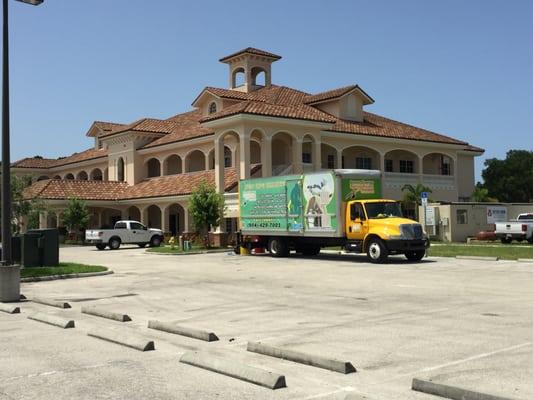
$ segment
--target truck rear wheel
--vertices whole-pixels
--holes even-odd
[[[121,245],[121,241],[119,238],[115,237],[114,237],[109,240],[109,246],[111,250],[115,250],[119,249],[120,245]]]
[[[285,240],[281,238],[272,238],[271,240],[270,238],[268,245],[268,249],[272,257],[285,257],[289,256],[289,250],[287,244]]]
[[[425,255],[425,251],[423,250],[419,250],[421,251],[410,251],[405,253],[406,258],[410,261],[420,261]]]
[[[501,243],[504,244],[510,244],[512,241],[512,239],[510,238],[501,238]]]
[[[160,246],[162,241],[160,236],[153,236],[151,239],[150,243],[150,247],[158,247]]]
[[[99,250],[104,250],[106,248],[106,244],[102,243],[98,243],[100,244],[96,244],[96,248]]]
[[[388,258],[388,250],[382,240],[378,238],[371,238],[367,250],[367,255],[369,259],[372,263],[385,263]]]

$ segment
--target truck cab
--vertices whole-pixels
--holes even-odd
[[[368,200],[354,200],[347,202],[345,217],[346,239],[346,249],[351,251],[366,252],[370,260],[374,262],[384,262],[390,254],[404,254],[410,260],[417,261],[422,259],[429,244],[427,237],[419,223],[403,217],[400,205],[397,201],[384,199],[370,199]]]

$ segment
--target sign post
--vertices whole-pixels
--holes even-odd
[[[421,203],[424,209],[424,227],[428,228],[427,227],[427,215],[426,210],[427,212],[428,197],[428,193],[426,192],[422,192],[421,195]]]

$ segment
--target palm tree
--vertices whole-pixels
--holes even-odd
[[[421,205],[421,193],[426,192],[431,193],[432,191],[430,188],[419,183],[415,186],[411,185],[412,184],[407,184],[402,187],[402,192],[405,192],[402,201],[404,203],[411,204],[415,204],[415,215],[417,220],[419,220],[418,213],[418,206]]]

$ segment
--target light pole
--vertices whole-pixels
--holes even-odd
[[[12,272],[4,268],[9,268],[12,264],[11,239],[11,198],[10,165],[10,132],[9,109],[9,47],[8,14],[8,0],[3,0],[3,63],[2,110],[2,194],[1,198],[2,212],[1,224],[2,238],[2,252],[1,265],[4,266],[3,270],[0,274],[0,301],[9,300],[9,293],[20,292],[20,283],[18,278],[14,280]],[[16,0],[18,1],[33,5],[40,5],[44,0]],[[13,291],[11,285],[18,285],[18,290]],[[18,267],[16,267],[17,271],[16,276],[19,277]]]

